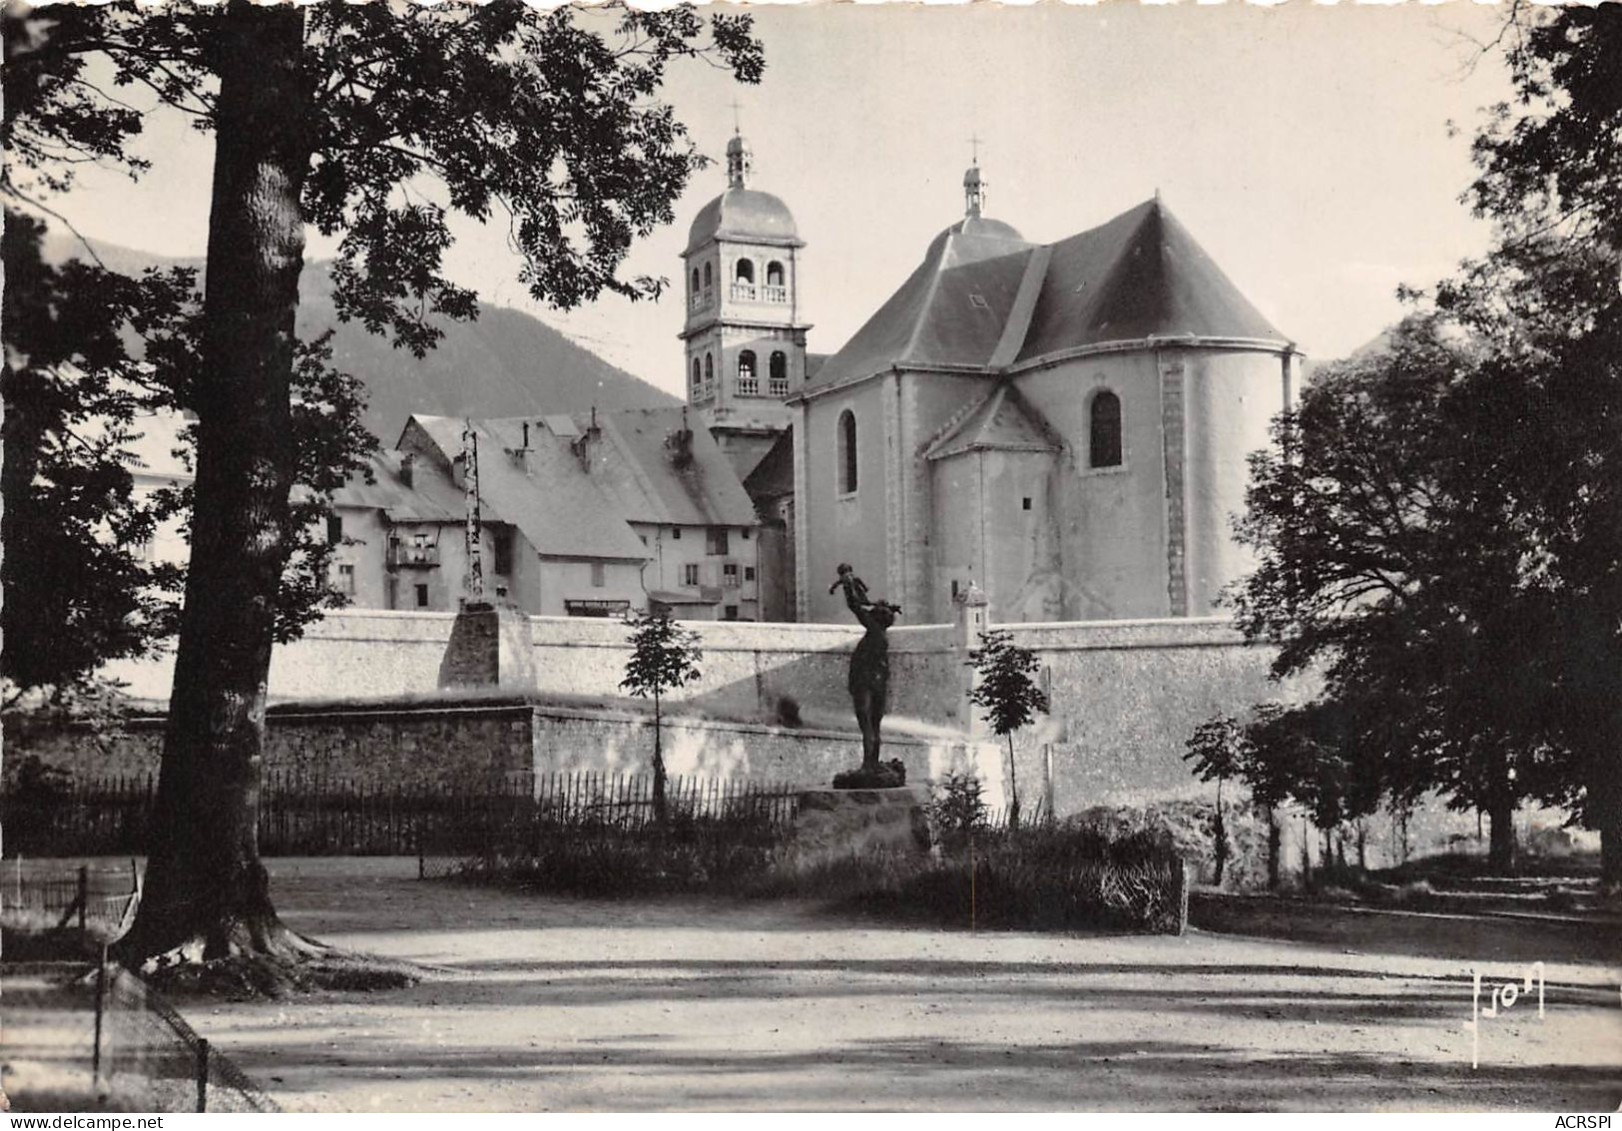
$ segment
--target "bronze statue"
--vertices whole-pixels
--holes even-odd
[[[843,587],[847,605],[866,631],[853,654],[849,670],[848,685],[863,743],[863,760],[860,769],[835,776],[835,788],[887,787],[905,784],[904,766],[898,759],[883,767],[879,760],[881,745],[880,728],[887,704],[889,673],[887,632],[902,611],[900,607],[879,599],[869,599],[867,587],[847,563],[838,566],[838,578],[828,592]]]

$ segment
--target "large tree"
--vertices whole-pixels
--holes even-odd
[[[1495,859],[1507,863],[1509,815],[1522,795],[1566,804],[1602,835],[1602,882],[1622,888],[1622,385],[1622,7],[1511,8],[1502,37],[1517,98],[1495,109],[1473,148],[1480,174],[1465,199],[1496,226],[1492,250],[1416,301],[1424,311],[1399,329],[1388,351],[1333,369],[1281,423],[1281,449],[1259,461],[1241,534],[1262,550],[1262,567],[1237,593],[1247,631],[1282,643],[1281,671],[1315,659],[1327,664],[1327,698],[1350,710],[1360,749],[1382,755],[1381,778],[1395,794],[1434,785],[1493,814]]]
[[[501,209],[529,291],[537,299],[565,307],[609,290],[635,298],[657,296],[663,281],[618,275],[632,240],[673,219],[672,204],[701,159],[657,91],[672,60],[698,56],[753,82],[763,64],[747,18],[716,15],[706,25],[691,8],[536,10],[508,0],[477,7],[331,3],[301,7],[232,1],[220,8],[141,13],[125,7],[57,9],[28,63],[41,108],[14,133],[20,142],[51,135],[63,116],[105,124],[89,141],[115,153],[138,126],[77,70],[86,54],[105,56],[119,85],[143,87],[214,135],[215,153],[198,379],[192,401],[198,416],[192,545],[145,894],[136,922],[120,946],[127,962],[167,953],[202,960],[244,955],[272,967],[306,958],[315,948],[282,926],[273,908],[255,840],[267,679],[297,460],[290,438],[297,347],[293,331],[306,226],[340,238],[335,277],[337,310],[419,353],[438,339],[435,317],[472,318],[476,296],[443,275],[451,211],[488,221]]]
[[[1604,4],[1547,11],[1514,8],[1503,38],[1517,99],[1497,108],[1473,147],[1480,174],[1466,197],[1477,213],[1496,222],[1494,249],[1439,288],[1438,305],[1495,347],[1472,390],[1466,424],[1483,436],[1492,487],[1514,498],[1526,552],[1522,574],[1527,682],[1547,691],[1532,719],[1557,772],[1540,778],[1540,790],[1572,807],[1602,835],[1602,883],[1622,891],[1622,6]]]
[[[1339,807],[1323,792],[1341,778],[1402,802],[1431,789],[1443,789],[1460,805],[1483,807],[1492,817],[1494,865],[1507,868],[1513,863],[1512,815],[1531,783],[1513,761],[1523,681],[1515,640],[1522,551],[1513,504],[1479,474],[1479,436],[1456,424],[1483,354],[1435,317],[1416,316],[1398,326],[1383,349],[1322,369],[1295,407],[1274,422],[1275,447],[1253,456],[1246,511],[1237,524],[1238,537],[1258,551],[1259,566],[1230,592],[1247,635],[1281,645],[1273,670],[1280,676],[1316,666],[1325,679],[1322,699],[1270,731],[1316,735],[1310,748],[1358,758],[1356,772],[1335,770],[1334,756],[1303,763],[1297,791],[1313,795],[1312,808],[1334,825]]]

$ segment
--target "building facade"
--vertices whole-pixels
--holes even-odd
[[[468,594],[467,459],[476,452],[480,566],[484,595],[537,615],[615,617],[632,609],[665,608],[681,618],[754,620],[759,618],[758,527],[752,507],[720,449],[705,432],[690,428],[682,408],[470,421],[413,415],[394,449],[374,456],[369,476],[349,481],[334,497],[332,583],[359,608],[455,611]]]
[[[1094,228],[1048,246],[1026,242],[1012,226],[984,215],[984,182],[975,167],[965,176],[966,216],[935,237],[914,273],[793,399],[798,618],[833,622],[846,616],[839,596],[826,593],[839,563],[850,562],[875,593],[903,606],[913,624],[950,621],[954,598],[973,581],[990,594],[995,623],[1209,615],[1223,586],[1249,569],[1249,560],[1230,535],[1229,516],[1243,507],[1248,453],[1269,443],[1269,419],[1292,399],[1300,355],[1220,271],[1158,197]]]

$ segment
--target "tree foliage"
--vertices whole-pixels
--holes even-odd
[[[125,331],[167,333],[186,312],[192,282],[184,271],[130,280],[85,264],[45,265],[39,251],[43,224],[8,210],[3,243],[6,280],[3,313],[5,355],[3,441],[4,647],[0,669],[12,687],[62,693],[82,683],[106,661],[145,655],[173,626],[168,576],[139,552],[177,505],[173,498],[138,494],[131,471],[140,418],[167,399],[129,355]]]
[[[618,274],[632,240],[673,219],[672,207],[701,158],[657,92],[672,61],[699,58],[753,82],[763,63],[747,17],[700,17],[688,6],[649,13],[616,5],[543,11],[509,0],[482,5],[262,5],[235,0],[216,6],[140,11],[126,4],[62,8],[7,26],[6,191],[24,198],[66,188],[80,159],[112,159],[139,173],[124,147],[146,119],[128,100],[136,92],[192,119],[215,142],[208,257],[193,380],[180,386],[197,417],[192,541],[146,892],[134,928],[120,945],[127,961],[164,953],[207,959],[242,956],[297,963],[320,951],[279,924],[253,834],[271,644],[282,629],[275,611],[301,516],[293,493],[302,467],[332,470],[330,450],[304,466],[292,434],[302,414],[325,411],[295,394],[299,381],[320,365],[321,343],[299,345],[293,331],[306,226],[339,238],[334,294],[338,312],[421,354],[439,338],[435,319],[473,317],[476,297],[444,275],[452,212],[506,225],[522,278],[536,299],[566,307],[607,291],[652,298],[661,281]],[[88,78],[93,55],[111,72],[111,85]]]
[[[969,702],[984,709],[983,717],[997,735],[1007,738],[1011,789],[1009,824],[1017,828],[1020,810],[1012,733],[1030,723],[1036,713],[1049,711],[1049,700],[1032,676],[1041,666],[1033,651],[1015,644],[1012,632],[992,629],[979,633],[980,649],[970,651],[969,662],[975,668],[976,676]]]
[[[1472,148],[1479,172],[1465,200],[1497,228],[1493,248],[1427,294],[1409,291],[1416,313],[1396,330],[1387,349],[1328,369],[1276,427],[1277,450],[1257,458],[1239,534],[1260,552],[1261,567],[1233,593],[1246,634],[1280,644],[1278,673],[1323,664],[1326,694],[1311,716],[1296,716],[1304,734],[1343,734],[1342,748],[1357,752],[1357,774],[1401,803],[1432,787],[1494,814],[1494,858],[1507,861],[1509,816],[1524,795],[1567,805],[1602,834],[1606,883],[1622,884],[1622,474],[1622,294],[1618,291],[1622,221],[1622,8],[1512,9],[1502,37],[1517,99],[1494,109]]]
[[[631,650],[620,687],[634,696],[653,699],[655,708],[655,743],[653,759],[655,813],[661,824],[665,816],[665,788],[666,774],[662,753],[662,697],[666,691],[678,689],[702,677],[698,664],[703,660],[698,632],[682,627],[671,619],[666,610],[648,612],[636,611],[626,616]]]

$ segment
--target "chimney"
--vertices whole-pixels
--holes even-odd
[[[586,431],[571,442],[571,447],[579,460],[583,471],[590,473],[593,446],[600,440],[601,430],[598,424],[595,404],[590,409],[590,422]]]
[[[399,467],[399,477],[404,486],[409,489],[414,488],[414,466],[416,457],[414,453],[406,452],[401,455]]]
[[[687,426],[684,413],[683,426],[670,435],[666,442],[673,452],[672,463],[678,470],[685,469],[691,465],[694,457],[692,447],[693,433]]]

